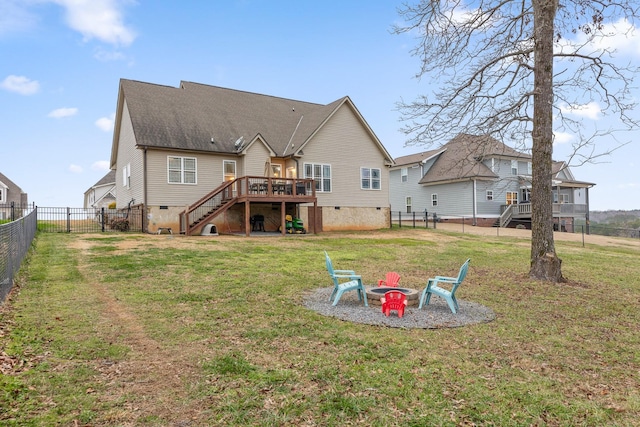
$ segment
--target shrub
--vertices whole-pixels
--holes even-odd
[[[129,223],[128,219],[124,218],[114,218],[110,223],[110,228],[114,230],[121,231],[129,231]]]

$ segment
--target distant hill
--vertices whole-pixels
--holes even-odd
[[[606,223],[623,223],[630,222],[632,223],[640,220],[640,210],[618,210],[596,211],[589,211],[591,222]]]

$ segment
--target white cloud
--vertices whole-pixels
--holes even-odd
[[[36,93],[39,91],[40,85],[38,81],[32,80],[24,76],[10,75],[4,79],[0,85],[4,89],[9,91],[18,93],[22,95],[31,95]]]
[[[73,164],[71,164],[70,166],[69,164],[68,170],[73,173],[79,174],[83,172],[83,168],[81,166]]]
[[[91,166],[91,169],[95,171],[102,171],[106,172],[110,170],[109,169],[110,164],[109,161],[103,160],[102,160],[94,162]]]
[[[554,132],[554,144],[565,144],[570,142],[574,139],[574,135],[564,132]]]
[[[48,116],[49,117],[58,119],[61,118],[73,116],[77,114],[78,110],[77,108],[60,108],[55,110],[54,110],[49,113]]]
[[[51,0],[66,9],[66,21],[69,26],[83,35],[85,40],[89,40],[94,38],[110,44],[127,46],[131,44],[136,37],[135,32],[124,24],[122,11],[124,2],[121,0]]]
[[[103,117],[97,120],[96,119],[95,125],[103,131],[107,132],[112,131],[114,126],[115,114],[112,114],[108,117]]]
[[[33,28],[37,24],[37,20],[36,16],[30,13],[24,6],[24,1],[16,0],[0,0],[0,36],[13,33],[27,31]]]
[[[570,105],[566,104],[561,106],[560,108],[563,114],[567,114],[572,115],[583,117],[594,120],[598,120],[601,112],[600,106],[595,102],[591,102],[587,104],[577,105]]]
[[[605,24],[602,31],[605,36],[597,38],[593,43],[594,48],[605,50],[611,50],[615,49],[619,54],[632,54],[638,56],[640,55],[640,32],[629,22],[625,19],[621,19],[616,22]]]
[[[94,58],[100,61],[105,62],[121,60],[125,60],[126,56],[122,52],[118,51],[107,51],[103,49],[97,48],[94,54]]]

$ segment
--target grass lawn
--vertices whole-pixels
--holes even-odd
[[[568,284],[534,282],[527,277],[530,245],[527,239],[460,234],[437,230],[392,230],[371,233],[329,233],[266,238],[135,235],[98,235],[38,234],[33,252],[21,270],[17,290],[0,309],[0,426],[433,426],[638,426],[640,415],[640,261],[638,248],[555,241]],[[331,284],[324,266],[324,250],[329,252],[337,269],[355,269],[370,286],[391,270],[401,273],[401,285],[422,289],[430,275],[454,275],[467,257],[473,260],[457,298],[487,306],[497,314],[494,322],[449,329],[397,329],[344,322],[306,309],[302,303],[305,293]]]

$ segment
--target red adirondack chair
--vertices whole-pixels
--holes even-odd
[[[380,300],[382,304],[382,312],[388,317],[390,314],[391,310],[396,310],[399,318],[403,317],[404,310],[407,305],[406,295],[399,291],[388,291]]]
[[[400,279],[400,275],[396,272],[388,272],[384,280],[379,280],[378,282],[378,286],[380,287],[384,286],[389,287],[398,287],[398,286]]]

